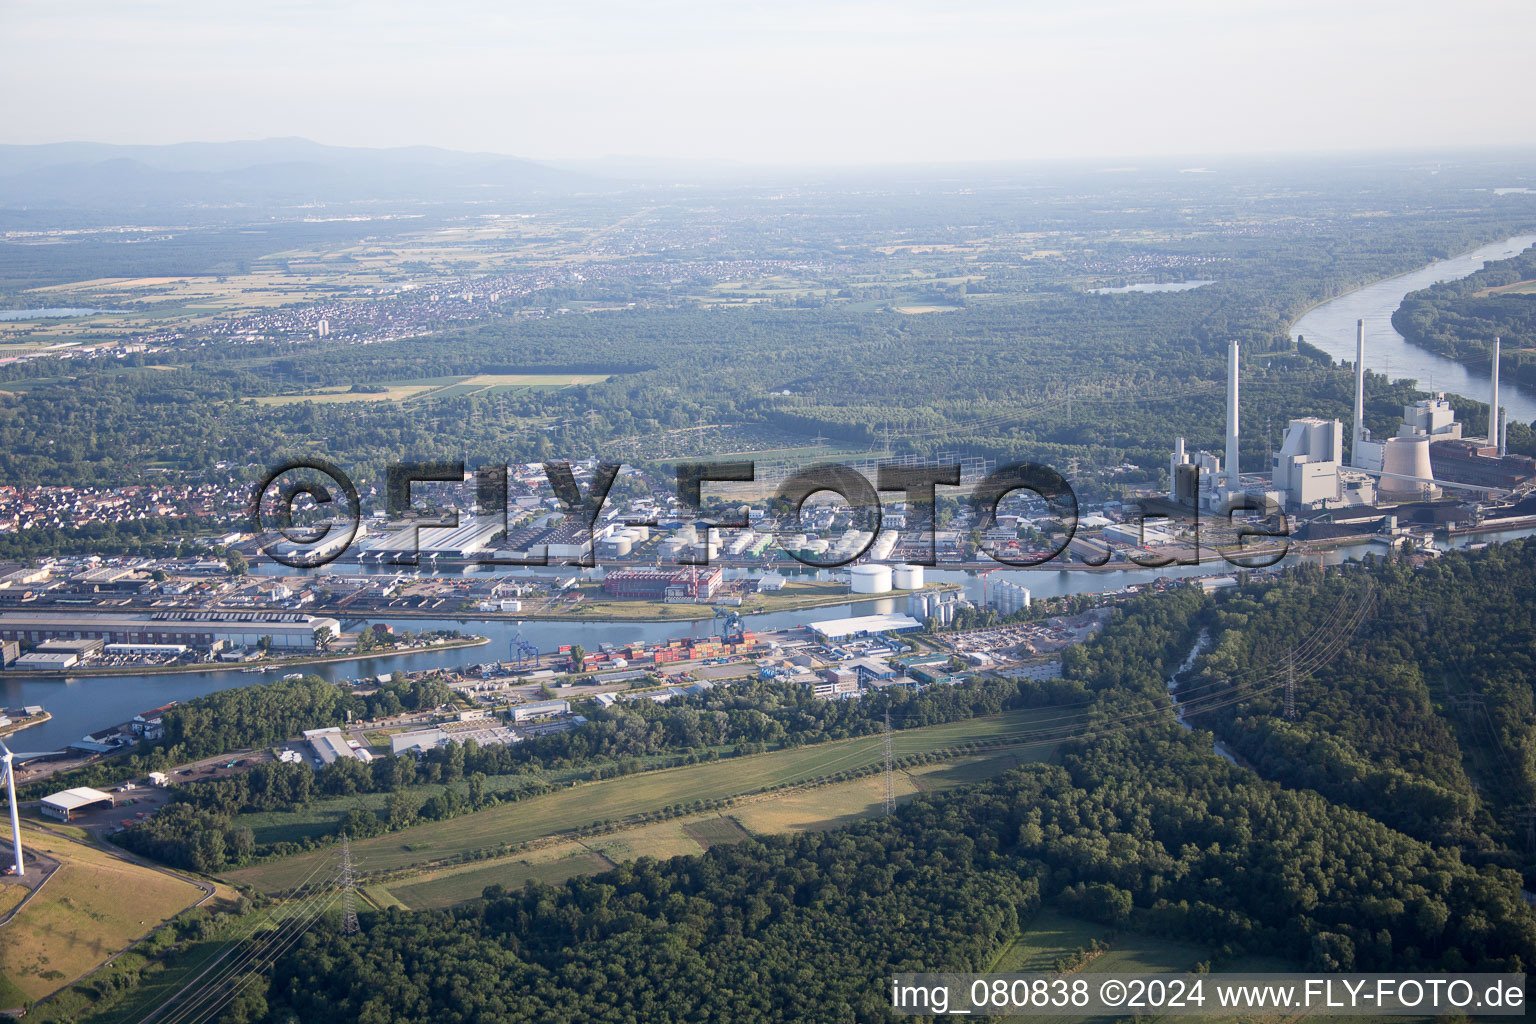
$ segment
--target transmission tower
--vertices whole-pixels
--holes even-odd
[[[341,929],[342,934],[356,934],[360,929],[356,908],[356,900],[355,881],[349,837],[343,832],[342,845],[342,858],[340,883],[342,894],[343,915]]]
[[[884,718],[884,800],[885,814],[890,815],[894,809],[893,752],[892,734],[889,709],[887,709]]]
[[[1287,673],[1284,695],[1284,718],[1288,721],[1294,721],[1298,718],[1295,701],[1295,673],[1294,648],[1288,652]]]
[[[1518,818],[1524,829],[1524,839],[1528,850],[1536,850],[1536,805],[1527,805],[1517,811]]]

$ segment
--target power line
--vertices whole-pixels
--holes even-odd
[[[1294,721],[1298,718],[1295,702],[1295,691],[1296,683],[1295,678],[1294,649],[1288,653],[1288,662],[1287,677],[1284,696],[1284,718],[1288,721]]]
[[[891,724],[889,708],[886,708],[884,719],[884,806],[885,812],[888,816],[894,811],[893,759],[893,745]]]
[[[356,891],[349,835],[343,831],[342,838],[342,856],[340,876],[340,884],[342,896],[343,913],[341,933],[345,935],[356,934],[360,929],[356,911]]]

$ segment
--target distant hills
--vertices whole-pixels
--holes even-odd
[[[158,146],[131,146],[80,142],[33,145],[0,145],[0,206],[104,207],[109,206],[276,205],[380,199],[505,197],[523,194],[566,194],[609,187],[604,179],[591,173],[498,154],[460,152],[423,146],[377,149],[329,146],[296,137],[219,143],[187,143]]]

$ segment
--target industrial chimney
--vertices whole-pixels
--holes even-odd
[[[1351,459],[1357,466],[1360,461],[1360,446],[1364,437],[1363,414],[1364,384],[1365,377],[1364,362],[1365,336],[1364,320],[1360,318],[1357,322],[1357,335],[1355,365],[1355,396]]]
[[[1491,373],[1489,413],[1488,445],[1497,446],[1500,457],[1506,454],[1503,435],[1500,429],[1500,407],[1499,383],[1501,351],[1501,338],[1496,337],[1494,342]]]
[[[1238,493],[1240,488],[1238,442],[1239,378],[1239,342],[1234,339],[1229,342],[1229,370],[1227,420],[1226,473],[1229,493]]]

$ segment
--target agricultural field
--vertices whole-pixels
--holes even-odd
[[[513,846],[678,805],[736,797],[783,785],[795,785],[876,764],[883,755],[882,737],[872,736],[591,782],[468,815],[354,843],[352,847],[356,869],[366,874],[440,862],[486,849]],[[977,741],[993,740],[1027,732],[1033,719],[1049,712],[1024,710],[894,733],[894,756],[932,752]],[[271,891],[286,889],[308,874],[318,859],[333,856],[327,849],[233,871],[227,879]],[[1048,757],[1055,744],[1039,743],[1032,759]]]
[[[27,845],[60,861],[59,869],[39,893],[0,932],[0,995],[13,988],[29,1000],[36,1000],[78,979],[203,897],[206,891],[189,880],[122,860],[106,852],[28,826]],[[133,893],[133,900],[124,899],[124,893]]]
[[[281,406],[312,402],[323,404],[384,401],[401,402],[423,399],[440,399],[464,397],[469,395],[494,396],[528,390],[549,390],[600,383],[610,379],[608,374],[535,374],[482,374],[376,383],[369,386],[384,389],[376,391],[353,391],[350,386],[329,387],[299,394],[264,396],[254,400],[260,405]]]
[[[838,827],[883,812],[884,777],[874,775],[804,790],[764,794],[719,811],[640,825],[597,836],[563,840],[488,861],[431,870],[372,887],[386,893],[390,901],[415,909],[440,907],[478,897],[485,887],[496,883],[514,889],[525,881],[556,882],[579,875],[600,872],[619,862],[644,856],[659,859],[700,853],[712,846],[737,842],[749,836]],[[897,772],[893,789],[898,805],[918,794],[985,779],[1029,761],[1048,757],[1053,749],[1040,744],[1000,747],[982,754]]]
[[[257,404],[267,406],[284,406],[311,402],[319,404],[386,401],[401,402],[433,389],[426,385],[387,385],[386,390],[375,392],[354,392],[347,388],[329,388],[305,394],[265,396],[254,399]]]
[[[1505,285],[1481,290],[1475,293],[1473,297],[1486,297],[1492,295],[1517,294],[1536,294],[1536,280],[1524,280]]]

